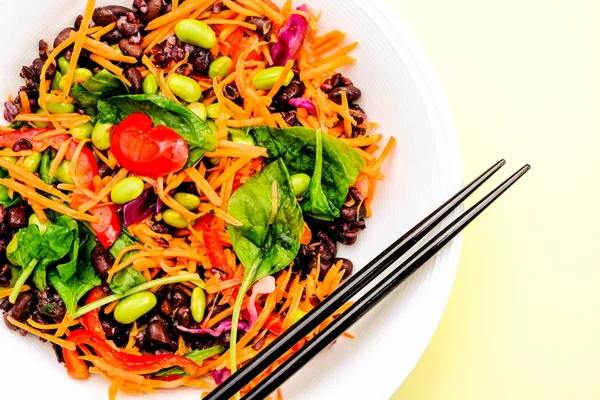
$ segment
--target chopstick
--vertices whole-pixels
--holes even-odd
[[[382,253],[304,317],[300,322],[293,326],[236,373],[209,394],[205,399],[210,400],[230,398],[317,327],[333,313],[391,266],[399,264],[399,258],[413,247],[471,194],[503,166],[505,161],[501,160],[468,185],[385,250]],[[344,331],[424,263],[520,178],[530,168],[528,164],[520,170],[481,201],[461,216],[387,276],[377,288],[371,291],[357,302],[246,395],[244,399],[263,399]]]

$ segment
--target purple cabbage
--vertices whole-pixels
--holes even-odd
[[[232,375],[230,370],[226,367],[219,370],[216,370],[212,372],[212,376],[215,381],[216,385],[220,385]]]
[[[123,218],[125,227],[138,223],[142,221],[154,213],[155,209],[157,206],[158,197],[152,188],[147,188],[139,197],[123,206]]]
[[[304,16],[297,14],[291,14],[289,18],[281,28],[278,34],[277,41],[272,49],[272,54],[273,64],[276,66],[285,66],[288,60],[292,60],[296,58],[304,42],[308,32],[309,22]],[[305,12],[309,12],[307,5],[302,5],[296,9]]]
[[[232,326],[232,322],[231,318],[227,318],[219,323],[219,325],[214,329],[210,329],[204,328],[200,329],[188,328],[178,325],[177,324],[177,328],[182,331],[188,333],[201,335],[205,335],[207,334],[217,338],[223,334],[231,331]],[[248,323],[241,321],[238,324],[238,331],[248,332],[249,328]]]
[[[317,110],[314,104],[311,100],[304,98],[299,97],[301,98],[294,98],[290,99],[288,103],[293,106],[297,108],[303,108],[309,111],[311,114],[316,115],[317,111]]]

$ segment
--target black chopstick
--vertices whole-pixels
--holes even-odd
[[[258,374],[263,371],[294,345],[317,327],[327,318],[353,297],[365,286],[374,280],[398,258],[409,250],[454,210],[479,187],[505,165],[505,160],[500,160],[467,186],[447,201],[385,250],[375,259],[354,275],[331,295],[310,312],[298,323],[294,325],[237,372],[210,393],[204,400],[228,399],[249,383]]]
[[[244,400],[261,400],[274,391],[324,348],[331,343],[384,298],[394,289],[434,255],[524,175],[531,168],[527,164],[488,195],[450,224],[402,264],[398,259],[395,264],[399,264],[381,283],[368,292],[322,331],[294,354],[245,396]]]

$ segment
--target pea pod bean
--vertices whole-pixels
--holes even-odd
[[[38,128],[45,128],[47,124],[46,122],[41,122],[41,121],[39,122],[33,122],[33,125],[37,127]],[[39,108],[36,112],[36,114],[42,115],[46,113],[45,112],[42,108]]]
[[[70,132],[72,136],[75,140],[79,141],[90,138],[91,137],[94,126],[91,122],[86,122],[86,123],[74,127],[70,129]]]
[[[61,89],[59,87],[60,80],[62,79],[63,75],[60,71],[57,70],[53,79],[52,78],[51,86],[51,90],[57,90]]]
[[[193,19],[184,19],[175,25],[175,31],[177,38],[183,42],[195,45],[205,49],[210,49],[217,44],[217,40],[215,32],[210,26],[203,22]]]
[[[91,136],[93,145],[98,149],[102,151],[110,148],[110,139],[111,131],[114,125],[115,124],[97,122],[94,127]]]
[[[187,108],[193,112],[195,114],[201,119],[205,121],[207,117],[207,110],[206,106],[202,103],[198,102],[193,102],[188,105]]]
[[[299,173],[291,176],[291,180],[295,196],[300,198],[308,189],[310,184],[311,178],[309,175],[303,173]]]
[[[117,322],[124,324],[130,324],[136,321],[136,320],[150,311],[157,305],[157,297],[151,292],[145,291],[128,296],[119,302],[114,311],[114,317]]]
[[[189,210],[196,210],[200,205],[200,199],[198,196],[188,193],[179,192],[179,193],[174,194],[173,198],[177,202]]]
[[[176,228],[187,228],[189,222],[179,213],[171,209],[168,209],[163,212],[163,220],[166,224]]]
[[[57,62],[59,70],[62,75],[65,75],[69,69],[70,61],[68,60],[63,56],[60,56]]]
[[[144,182],[140,178],[136,177],[129,177],[124,179],[115,185],[111,192],[111,200],[116,204],[122,205],[134,200],[139,197],[142,193],[144,189]]]
[[[255,144],[254,138],[250,135],[245,133],[244,131],[237,129],[231,129],[231,128],[228,130],[232,141],[236,143],[252,146],[256,145]]]
[[[66,160],[63,160],[60,164],[56,171],[55,176],[56,179],[61,182],[67,184],[74,184],[74,180],[73,178],[69,173],[70,161]]]
[[[144,78],[142,85],[143,93],[146,94],[156,94],[158,90],[158,81],[155,75],[151,73]]]
[[[208,74],[211,79],[217,78],[217,77],[222,79],[228,76],[228,75],[234,61],[229,57],[224,56],[216,59],[210,64]]]
[[[189,77],[182,75],[178,74],[174,74],[169,77],[167,81],[167,85],[174,95],[180,98],[189,103],[197,102],[202,96],[202,91],[198,83],[193,79]]]
[[[35,214],[32,214],[29,218],[29,225],[37,225],[41,233],[44,234],[50,224],[51,223],[47,221],[43,223],[42,223]]]
[[[34,152],[30,155],[25,157],[23,161],[23,167],[27,168],[30,172],[34,173],[38,170],[41,160],[42,155],[38,152]]]
[[[263,90],[270,90],[275,84],[283,72],[284,67],[272,67],[262,71],[255,75],[253,79],[253,84],[256,89]],[[283,86],[288,86],[291,82],[294,76],[293,72],[290,71],[287,76],[284,82]]]
[[[204,317],[206,308],[206,295],[204,290],[199,287],[195,287],[192,293],[190,307],[193,319],[197,322],[201,322]]]

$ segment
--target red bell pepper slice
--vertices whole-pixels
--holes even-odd
[[[116,211],[117,210],[116,206],[111,204],[112,205],[101,205],[93,207],[89,211],[92,215],[98,218],[99,222],[90,225],[96,236],[104,247],[107,249],[112,246],[119,236],[122,229],[122,223],[121,218]],[[71,198],[70,206],[75,209],[90,199],[87,196],[80,194],[73,194]]]
[[[96,334],[103,339],[106,338],[104,330],[101,322],[99,318],[99,309],[97,309],[87,313],[81,317],[81,322],[84,327],[88,330]],[[108,296],[106,293],[101,286],[91,289],[86,301],[86,305]]]
[[[70,350],[63,348],[62,353],[64,360],[65,366],[69,375],[73,378],[79,380],[84,380],[88,379],[89,375],[89,369],[85,361],[81,360],[78,352]]]
[[[194,225],[194,229],[202,231],[204,243],[209,260],[212,267],[217,268],[227,273],[228,278],[233,278],[234,272],[228,265],[223,246],[218,236],[218,232],[210,227],[210,223],[212,220],[213,216],[207,215],[198,220]]]
[[[270,332],[277,336],[281,335],[282,327],[282,321],[280,317],[274,315],[270,315],[267,320],[265,324],[265,328]]]
[[[74,174],[75,174],[74,179],[81,185],[87,188],[93,189],[92,181],[94,176],[98,175],[98,165],[90,148],[84,147],[80,153]],[[67,135],[60,135],[46,139],[46,142],[50,144],[54,149],[58,150],[63,143],[72,137]],[[72,140],[70,143],[64,158],[70,161],[74,154],[78,144],[78,142]]]
[[[0,133],[0,147],[5,148],[12,148],[15,143],[21,139],[25,139],[33,145],[32,151],[40,152],[44,150],[48,147],[48,142],[42,141],[38,141],[32,140],[38,135],[49,131],[49,129],[29,129],[25,130],[13,131],[4,132]]]
[[[182,368],[185,372],[191,375],[196,374],[200,367],[197,363],[185,357],[176,355],[162,354],[151,356],[142,356],[134,355],[122,352],[113,348],[104,340],[93,332],[85,330],[75,330],[68,336],[68,340],[79,346],[84,345],[90,346],[97,354],[107,362],[122,369],[139,374],[151,374],[159,371],[177,366]]]

